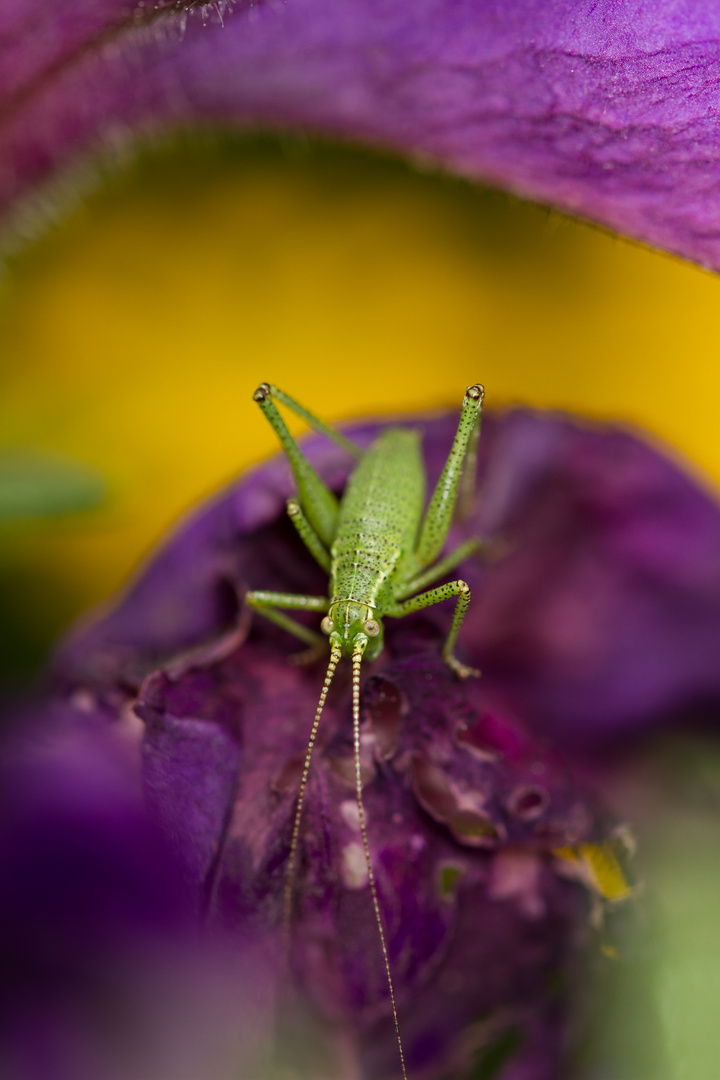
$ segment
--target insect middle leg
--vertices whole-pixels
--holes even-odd
[[[299,594],[285,593],[261,590],[254,590],[246,594],[245,599],[249,606],[277,625],[308,645],[309,649],[297,654],[291,658],[293,663],[307,663],[319,657],[327,646],[327,638],[284,613],[283,609],[302,611],[327,612],[330,604],[329,598]]]
[[[292,498],[287,501],[287,512],[300,537],[310,553],[322,568],[329,573],[331,565],[330,554],[312,527],[299,502],[296,498]]]
[[[481,674],[478,670],[461,663],[454,655],[454,649],[459,631],[471,600],[471,591],[466,582],[458,579],[386,608],[385,613],[392,617],[401,617],[441,602],[454,596],[458,597],[449,634],[443,646],[442,658],[461,679]]]

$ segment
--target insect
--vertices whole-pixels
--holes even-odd
[[[444,557],[440,557],[453,519],[463,468],[472,476],[484,391],[479,383],[466,388],[455,437],[439,481],[424,514],[425,474],[418,432],[404,428],[386,428],[366,450],[322,422],[278,388],[263,382],[253,396],[276,433],[294,474],[299,495],[287,501],[287,512],[310,553],[330,577],[327,597],[254,590],[246,595],[248,605],[308,645],[299,661],[317,658],[329,639],[330,657],[305,755],[285,880],[283,929],[289,943],[293,882],[301,821],[313,749],[325,701],[338,663],[344,657],[353,661],[352,698],[355,783],[360,830],[373,906],[381,944],[403,1077],[406,1073],[389,957],[374,875],[362,795],[360,748],[360,675],[362,659],[374,660],[383,649],[383,617],[399,618],[450,598],[457,597],[451,628],[442,650],[443,659],[460,678],[480,674],[454,657],[455,644],[470,601],[470,587],[461,579],[426,589],[479,549],[480,539],[468,539]],[[274,401],[283,404],[358,460],[340,501],[321,480],[288,429]],[[287,611],[323,612],[320,634],[297,621]]]

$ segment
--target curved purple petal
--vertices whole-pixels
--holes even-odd
[[[74,0],[62,5],[37,0],[20,8],[7,6],[0,15],[0,201],[4,207],[77,155],[159,127],[214,123],[315,131],[391,148],[581,215],[720,270],[717,192],[720,175],[720,12],[713,0],[690,0],[656,5],[633,0],[553,0],[479,4],[471,0],[422,0],[408,5],[389,0],[294,0],[290,3],[211,5],[177,16],[173,4],[126,6],[115,0]]]

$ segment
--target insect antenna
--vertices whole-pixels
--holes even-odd
[[[285,944],[285,954],[289,959],[290,949],[290,926],[291,922],[294,878],[301,821],[312,755],[321,717],[328,691],[341,655],[340,646],[333,646],[306,750],[293,826],[291,843],[285,878],[283,914],[283,933]]]
[[[385,968],[403,1080],[407,1080],[406,1068],[388,952],[379,903],[368,838],[362,791],[361,761],[360,754],[360,692],[361,662],[367,639],[355,646],[352,660],[353,666],[353,735],[356,793],[360,829],[373,905],[384,961]]]

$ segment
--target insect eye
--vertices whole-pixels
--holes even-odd
[[[376,637],[380,632],[380,625],[375,619],[368,619],[363,625],[364,632],[370,637]]]
[[[321,631],[327,635],[330,635],[334,628],[333,619],[329,616],[325,616],[321,623]]]

